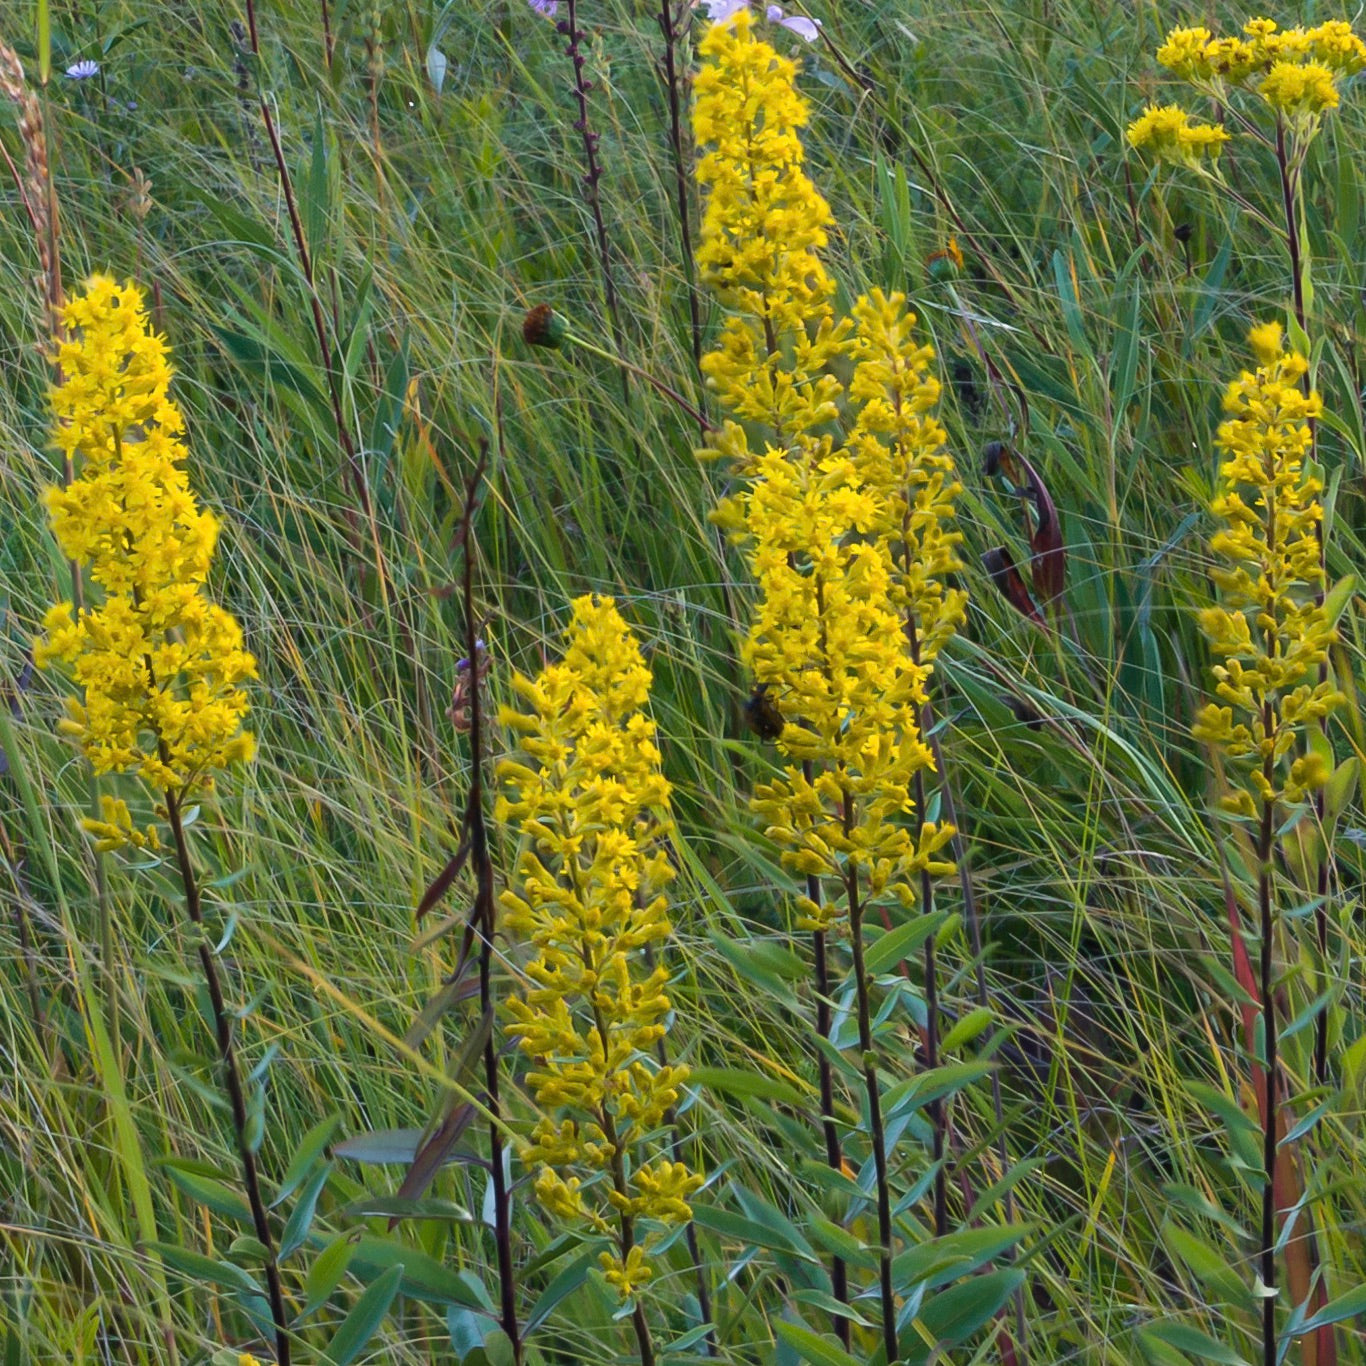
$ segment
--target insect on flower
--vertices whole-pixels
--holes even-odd
[[[764,741],[775,741],[781,735],[785,725],[785,720],[776,701],[770,694],[768,683],[757,683],[753,692],[743,705],[745,723]]]

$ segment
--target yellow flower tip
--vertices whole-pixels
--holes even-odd
[[[1329,67],[1317,62],[1297,63],[1289,61],[1276,61],[1258,85],[1258,91],[1271,107],[1281,113],[1313,118],[1339,105],[1339,96],[1333,71]]]
[[[1350,76],[1366,68],[1366,45],[1353,31],[1349,23],[1341,20],[1328,21],[1309,31],[1307,37],[1309,51],[1313,58],[1341,76]]]
[[[624,1261],[615,1253],[605,1252],[600,1255],[600,1262],[606,1282],[614,1288],[623,1301],[633,1298],[639,1290],[652,1279],[653,1271],[646,1261],[644,1249],[637,1243],[629,1251]]]
[[[1212,36],[1208,29],[1202,27],[1173,29],[1157,53],[1157,61],[1180,78],[1191,80],[1206,79],[1212,75],[1212,69],[1206,52]]]
[[[1221,126],[1193,122],[1189,113],[1177,105],[1164,106],[1148,106],[1140,117],[1129,125],[1126,136],[1131,146],[1140,151],[1146,151],[1160,159],[1191,167],[1197,166],[1202,158],[1216,158],[1231,135]]]
[[[238,685],[255,675],[255,662],[242,646],[241,628],[231,615],[208,600],[204,588],[217,534],[217,521],[199,506],[184,473],[183,419],[169,393],[172,376],[164,340],[152,333],[140,290],[98,274],[62,310],[69,336],[58,349],[62,380],[51,392],[58,448],[73,460],[78,475],[67,488],[50,490],[45,499],[55,537],[65,556],[88,566],[89,579],[99,591],[77,617],[69,603],[49,610],[34,655],[43,666],[58,660],[71,666],[85,694],[65,731],[79,741],[96,772],[134,771],[161,789],[211,786],[213,769],[250,757],[251,741],[240,732],[248,701]]]
[[[1259,364],[1266,366],[1272,365],[1282,354],[1284,330],[1279,322],[1269,321],[1252,327],[1248,337],[1249,344]]]

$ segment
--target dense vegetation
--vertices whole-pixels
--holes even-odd
[[[0,219],[0,1058],[0,1316],[8,1361],[888,1362],[1127,1363],[1366,1361],[1366,1055],[1360,758],[1366,429],[1362,91],[1350,42],[1315,5],[1273,16],[1340,44],[1322,84],[1167,43],[1179,21],[1237,37],[1250,15],[1071,0],[937,7],[890,0],[738,22],[764,98],[693,123],[694,95],[734,90],[740,61],[684,3],[391,2],[37,4],[0,17],[6,175]],[[116,580],[173,660],[203,637],[209,691],[134,715],[138,755],[91,744],[102,718],[67,711],[81,644],[52,605],[100,606]],[[842,320],[904,362],[925,406],[904,440],[855,378],[870,356],[827,341]],[[105,515],[89,484],[111,459],[158,492],[137,510],[116,491],[118,536],[64,536],[60,518]],[[773,167],[788,218],[711,214],[738,185],[706,153]],[[175,369],[134,330],[108,342],[93,275],[136,282]],[[112,358],[156,397],[112,420],[77,385]],[[880,452],[912,449],[934,509],[877,475]],[[166,380],[185,449],[150,469],[147,433],[170,432]],[[137,547],[174,502],[176,550]],[[895,531],[917,509],[950,539]],[[836,635],[789,645],[826,611]]]

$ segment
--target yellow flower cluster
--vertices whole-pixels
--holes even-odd
[[[556,1218],[588,1225],[617,1238],[618,1251],[602,1254],[608,1281],[628,1297],[651,1273],[633,1227],[638,1218],[676,1224],[690,1218],[688,1199],[703,1180],[681,1163],[647,1155],[649,1140],[677,1099],[687,1068],[659,1065],[653,1054],[670,1009],[665,968],[645,965],[645,950],[672,934],[663,891],[674,875],[667,853],[669,785],[660,773],[654,726],[644,712],[652,676],[611,598],[575,600],[562,661],[546,667],[534,681],[520,676],[513,683],[529,710],[503,709],[501,721],[519,732],[527,762],[501,762],[497,819],[515,823],[523,841],[515,889],[502,894],[506,928],[531,945],[527,989],[509,1002],[510,1031],[535,1064],[527,1079],[544,1113],[521,1157],[540,1168],[534,1186],[542,1205]]]
[[[1195,168],[1203,157],[1216,158],[1230,135],[1220,126],[1193,122],[1190,115],[1178,105],[1148,106],[1140,118],[1134,121],[1127,130],[1128,141],[1136,150],[1147,151],[1160,159]]]
[[[727,455],[743,486],[717,509],[716,518],[745,548],[760,594],[742,654],[749,671],[784,718],[777,744],[790,761],[781,777],[758,788],[754,803],[794,871],[842,883],[853,872],[868,895],[892,894],[909,903],[915,870],[952,871],[936,857],[953,830],[927,825],[912,833],[912,777],[933,762],[917,726],[930,660],[963,618],[964,596],[944,588],[940,577],[958,568],[957,536],[947,525],[958,490],[942,427],[931,415],[940,387],[927,371],[933,350],[914,342],[904,297],[874,293],[858,301],[851,320],[834,320],[832,283],[819,256],[831,211],[801,170],[800,129],[807,110],[793,86],[795,67],[755,37],[743,10],[733,22],[715,25],[702,40],[695,125],[700,144],[712,143],[698,173],[708,196],[700,251],[709,278],[733,310],[704,369],[732,417],[710,455]],[[798,926],[825,932],[846,912],[843,903],[801,897]],[[832,434],[846,401],[853,413],[843,445]],[[744,422],[767,433],[763,451],[751,450]],[[836,360],[854,367],[848,390],[830,370]],[[907,637],[908,622],[918,635],[918,659]]]
[[[241,728],[248,705],[242,683],[255,676],[255,661],[243,648],[241,628],[232,615],[209,599],[204,586],[219,530],[215,518],[199,507],[184,472],[183,417],[168,392],[172,375],[164,340],[151,332],[139,289],[98,275],[61,310],[66,336],[54,356],[62,379],[52,392],[57,447],[79,472],[67,488],[51,487],[45,497],[56,539],[68,559],[86,563],[102,600],[78,613],[68,601],[49,610],[34,656],[41,667],[57,661],[70,665],[83,696],[62,728],[80,741],[96,772],[135,771],[156,789],[181,793],[211,784],[212,770],[252,757],[253,738]],[[106,846],[135,841],[126,810],[114,805],[94,832]]]
[[[967,593],[945,587],[944,579],[963,568],[957,549],[963,537],[953,526],[956,498],[961,491],[943,427],[934,414],[942,387],[929,368],[934,358],[933,348],[914,339],[915,315],[907,310],[905,296],[875,290],[855,303],[850,351],[856,365],[847,392],[859,411],[846,443],[865,485],[879,494],[880,507],[874,533],[891,547],[896,572],[892,584],[892,601],[911,622],[916,634],[914,653],[917,663],[928,664],[965,620]]]
[[[1319,677],[1335,635],[1322,601],[1324,582],[1318,539],[1322,516],[1320,481],[1304,468],[1313,441],[1309,423],[1322,411],[1318,394],[1304,394],[1301,382],[1308,366],[1303,357],[1284,351],[1279,325],[1265,324],[1252,330],[1251,342],[1260,364],[1255,372],[1245,372],[1227,390],[1217,443],[1224,454],[1213,511],[1225,524],[1209,545],[1219,564],[1212,575],[1222,594],[1222,604],[1201,611],[1201,625],[1221,663],[1214,667],[1219,703],[1208,704],[1198,716],[1193,733],[1248,764],[1247,785],[1228,805],[1242,814],[1252,815],[1260,803],[1297,802],[1327,781],[1327,765],[1315,751],[1293,757],[1305,728],[1345,700],[1333,685]]]
[[[1230,87],[1254,90],[1278,113],[1311,121],[1339,104],[1338,81],[1366,68],[1366,46],[1346,21],[1332,20],[1309,29],[1299,27],[1281,30],[1273,20],[1255,17],[1244,25],[1242,37],[1215,37],[1204,27],[1174,29],[1158,51],[1156,59],[1178,77],[1220,96]]]
[[[953,869],[935,857],[953,834],[951,827],[924,824],[915,838],[908,829],[913,775],[934,763],[917,725],[928,667],[914,662],[893,592],[895,573],[886,541],[870,536],[885,519],[885,501],[862,480],[851,452],[808,449],[801,461],[771,446],[761,459],[744,506],[759,599],[743,652],[744,663],[775,700],[785,720],[777,745],[791,760],[781,776],[757,787],[754,805],[783,851],[783,864],[802,874],[841,881],[855,871],[868,897],[889,891],[907,905],[913,900],[911,877],[922,866],[939,876]],[[835,901],[816,902],[805,896],[798,899],[799,927],[828,932],[848,908]]]
[[[741,422],[764,424],[784,444],[833,420],[838,414],[839,382],[826,369],[840,353],[845,329],[833,322],[833,284],[817,252],[827,243],[831,209],[802,169],[804,154],[798,131],[808,121],[808,107],[795,88],[795,64],[754,35],[751,15],[743,9],[728,22],[712,25],[698,46],[703,62],[695,81],[694,129],[698,147],[710,147],[700,158],[696,176],[706,195],[698,253],[699,273],[731,310],[715,349],[703,358],[702,368],[725,410],[737,420],[727,421],[710,454],[728,456],[742,472],[750,456]]]

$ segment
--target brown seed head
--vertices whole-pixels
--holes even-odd
[[[567,326],[563,318],[549,305],[541,304],[528,311],[524,319],[522,331],[524,340],[528,345],[555,348],[559,347],[567,332]]]

